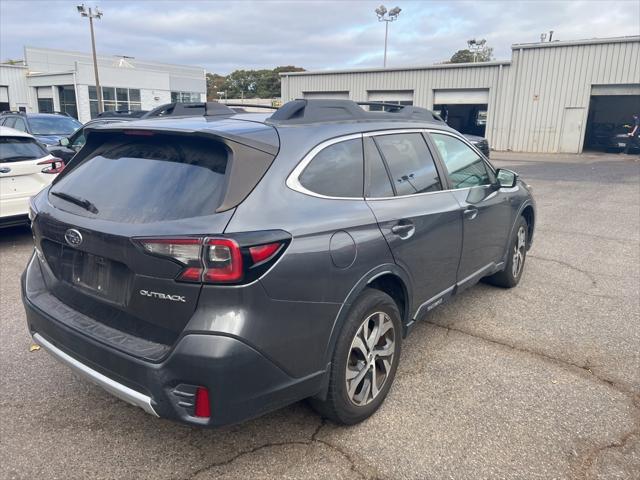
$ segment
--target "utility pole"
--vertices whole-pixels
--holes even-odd
[[[100,19],[103,14],[97,7],[92,8],[88,8],[83,4],[77,6],[78,11],[82,17],[88,17],[90,26],[92,48],[95,80],[98,100],[98,113],[102,113],[104,109],[102,91],[100,86],[95,43],[95,38],[93,22],[94,18]]]
[[[384,5],[380,5],[375,11],[379,22],[385,21],[385,33],[384,54],[383,67],[386,68],[387,62],[387,53],[388,35],[388,31],[389,23],[395,21],[398,17],[401,11],[401,9],[397,6],[389,11],[388,12]]]

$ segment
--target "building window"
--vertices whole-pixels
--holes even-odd
[[[171,102],[173,103],[177,102],[182,103],[199,102],[201,101],[201,97],[200,93],[196,92],[177,92],[173,91],[171,94]]]
[[[38,112],[41,113],[53,113],[54,111],[53,100],[52,98],[39,98],[38,101]]]
[[[7,111],[11,110],[10,109],[9,96],[8,87],[6,86],[0,86],[0,112]]]
[[[114,87],[101,87],[103,98],[104,111],[121,111],[142,110],[140,89],[133,89]],[[98,117],[98,101],[97,90],[95,86],[89,86],[90,112],[92,119]]]
[[[74,118],[78,119],[78,114],[76,100],[75,89],[73,85],[67,85],[58,87],[59,98],[60,102],[60,111],[66,113]]]

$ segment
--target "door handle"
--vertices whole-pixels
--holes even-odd
[[[0,167],[0,173],[9,173],[11,172],[11,168],[7,167]]]
[[[408,222],[404,221],[399,223],[395,225],[391,228],[391,232],[396,235],[404,239],[410,238],[415,231],[415,226],[412,222]]]
[[[470,207],[466,209],[465,209],[463,213],[464,213],[464,217],[469,220],[472,220],[476,218],[478,214],[478,209],[474,207]]]

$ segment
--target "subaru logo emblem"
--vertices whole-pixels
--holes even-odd
[[[81,234],[78,230],[74,229],[68,229],[65,233],[64,237],[67,243],[71,246],[76,247],[82,244],[83,238]]]

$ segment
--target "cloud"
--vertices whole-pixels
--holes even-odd
[[[103,55],[126,55],[153,61],[204,66],[209,72],[226,73],[239,68],[266,68],[291,64],[313,69],[381,66],[385,26],[377,20],[373,11],[380,1],[181,1],[137,1],[104,0],[99,4],[105,16],[96,22],[97,49]],[[446,60],[470,38],[486,38],[498,59],[510,59],[510,44],[539,41],[540,33],[555,30],[554,38],[564,40],[640,34],[640,3],[634,0],[613,2],[599,1],[471,1],[438,1],[420,2],[397,0],[397,4],[403,9],[398,20],[389,26],[389,66],[428,64]],[[73,50],[90,51],[88,25],[78,14],[72,1],[24,1],[2,0],[0,4],[0,59],[22,58],[25,45]]]

